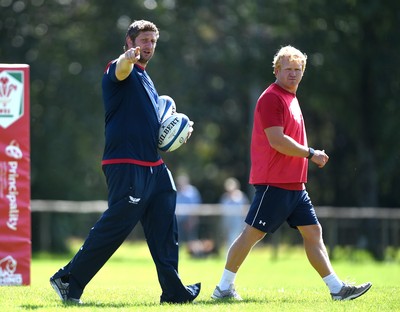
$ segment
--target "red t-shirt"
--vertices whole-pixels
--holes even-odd
[[[303,117],[296,95],[285,90],[273,82],[264,92],[263,92],[257,102],[254,114],[254,119],[251,143],[251,159],[250,184],[257,184],[277,186],[287,189],[296,190],[304,189],[304,185],[307,181],[308,160],[305,158],[288,156],[280,153],[276,150],[272,148],[264,131],[264,129],[275,126],[279,126],[284,128],[284,133],[292,138],[300,144],[307,146],[307,140]]]

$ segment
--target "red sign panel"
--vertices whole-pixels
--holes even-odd
[[[30,199],[30,115],[29,110],[30,106],[29,85],[29,65],[21,64],[0,64],[0,285],[30,285],[31,245],[31,222]]]

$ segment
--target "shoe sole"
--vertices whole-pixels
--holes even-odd
[[[220,297],[213,294],[211,296],[212,299],[217,300],[224,300],[228,301],[229,300],[237,301],[241,301],[244,299],[240,298],[241,299],[237,298],[233,297],[234,296],[230,297]]]
[[[77,305],[83,305],[83,303],[80,299],[70,298],[65,299],[62,294],[56,282],[53,278],[50,278],[50,283],[53,288],[62,301],[62,302],[66,304]]]
[[[343,299],[335,299],[333,300],[342,301],[353,300],[361,296],[367,292],[372,286],[372,284],[370,284],[369,287],[365,288],[363,292],[356,294],[353,295]]]
[[[53,288],[62,301],[64,301],[64,299],[58,287],[56,282],[51,278],[50,279],[50,283]]]
[[[372,286],[372,284],[370,284],[368,288],[367,288],[361,293],[360,293],[353,297],[347,300],[352,300],[357,298],[361,296],[367,292]]]

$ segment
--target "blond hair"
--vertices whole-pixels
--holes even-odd
[[[273,73],[275,74],[276,70],[279,70],[281,67],[281,61],[284,57],[288,57],[290,62],[291,61],[298,61],[302,66],[302,72],[304,72],[306,67],[307,55],[303,53],[299,50],[289,45],[288,46],[282,47],[281,47],[275,55],[273,61]]]

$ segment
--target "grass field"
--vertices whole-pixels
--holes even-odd
[[[344,302],[337,302],[330,299],[329,292],[325,285],[308,263],[302,249],[293,248],[289,249],[280,248],[278,260],[273,259],[271,250],[267,248],[255,248],[242,267],[236,280],[237,290],[244,299],[244,302],[215,302],[209,297],[218,281],[224,265],[225,255],[203,259],[191,259],[182,249],[180,263],[180,275],[185,284],[202,281],[202,291],[194,304],[182,305],[159,305],[160,288],[158,283],[154,265],[145,244],[141,243],[125,243],[88,285],[82,297],[85,306],[70,306],[62,304],[49,284],[48,279],[58,268],[66,263],[70,258],[51,255],[35,255],[32,264],[32,277],[31,286],[7,287],[0,287],[0,312],[24,311],[172,311],[256,311],[400,311],[400,262],[384,263],[377,263],[369,260],[337,261],[333,263],[337,273],[341,278],[359,283],[371,280],[373,286],[369,292],[357,300]]]

